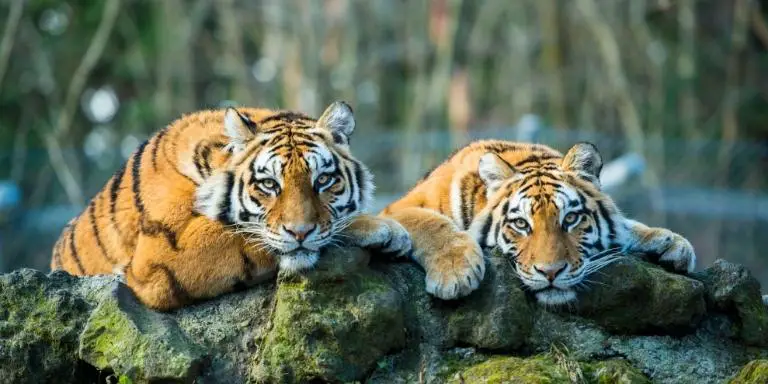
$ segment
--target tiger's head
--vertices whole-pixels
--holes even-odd
[[[580,143],[571,148],[564,157],[552,150],[533,153],[512,165],[494,153],[487,153],[480,158],[478,173],[487,189],[488,203],[473,222],[471,231],[484,248],[497,247],[507,259],[513,260],[517,273],[527,288],[534,293],[539,302],[551,305],[564,304],[577,298],[575,290],[593,272],[615,260],[615,226],[611,217],[618,211],[611,199],[600,191],[599,176],[602,165],[601,157],[594,144]]]
[[[278,256],[280,268],[293,271],[309,268],[317,261],[320,249],[338,240],[339,233],[355,216],[366,209],[372,196],[373,188],[372,176],[368,169],[350,154],[349,139],[356,125],[352,110],[345,102],[334,102],[317,120],[295,112],[273,112],[253,118],[247,110],[226,109],[223,126],[228,143],[224,149],[232,154],[224,170],[213,174],[197,190],[197,210],[208,217],[221,221]]]

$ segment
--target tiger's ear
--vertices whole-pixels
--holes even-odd
[[[478,172],[480,177],[486,185],[488,195],[496,191],[501,186],[502,182],[514,176],[515,170],[511,165],[494,153],[485,153],[480,159],[479,162]]]
[[[235,108],[230,107],[225,111],[224,122],[225,134],[230,140],[229,147],[235,152],[243,150],[246,143],[255,137],[256,129],[256,124],[245,115],[236,110]]]
[[[336,144],[348,145],[349,139],[355,128],[355,122],[352,108],[348,104],[343,101],[336,101],[327,107],[317,122],[317,127],[330,131]]]
[[[567,152],[561,163],[561,167],[566,171],[574,172],[580,177],[594,184],[599,188],[599,177],[603,164],[601,156],[598,151],[597,147],[593,144],[586,142],[582,142],[575,145]]]

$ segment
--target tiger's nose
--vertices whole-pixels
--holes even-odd
[[[308,235],[309,235],[316,229],[317,225],[315,224],[288,224],[283,226],[283,230],[300,242],[304,241]]]
[[[545,276],[550,282],[554,281],[557,276],[566,269],[567,263],[563,261],[550,264],[535,264],[534,267],[535,270]]]

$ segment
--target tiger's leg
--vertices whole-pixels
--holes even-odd
[[[409,255],[412,250],[412,246],[410,234],[401,224],[394,220],[388,218],[364,214],[355,217],[350,225],[342,231],[342,235],[345,239],[346,244],[359,247],[376,249],[382,252],[394,255],[396,257],[401,257]]]
[[[442,299],[454,299],[468,295],[478,287],[484,276],[485,270],[485,263],[482,251],[479,245],[467,232],[460,230],[450,218],[432,210],[422,208],[410,207],[390,212],[382,213],[388,217],[394,219],[405,227],[411,235],[413,246],[412,258],[426,270],[426,289],[429,293]]]
[[[187,227],[197,227],[194,231],[186,236],[182,234],[175,246],[163,236],[154,236],[140,235],[134,256],[124,272],[126,283],[143,303],[149,307],[159,310],[170,310],[190,303],[197,299],[211,298],[260,281],[276,269],[272,256],[243,246],[240,236],[215,231],[218,224],[208,222],[198,226],[192,225]],[[206,221],[203,217],[197,221]]]
[[[623,242],[624,248],[631,252],[637,252],[652,255],[657,258],[659,264],[670,266],[674,271],[684,273],[690,273],[695,269],[696,259],[694,249],[690,242],[682,236],[667,229],[651,227],[631,219],[625,219],[625,238]]]

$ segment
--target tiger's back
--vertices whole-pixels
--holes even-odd
[[[129,263],[135,251],[139,234],[163,238],[171,249],[178,249],[178,234],[195,214],[193,208],[196,187],[216,169],[220,167],[230,156],[224,149],[227,141],[220,128],[224,114],[223,110],[213,111],[202,111],[184,116],[158,132],[140,145],[123,165],[91,200],[85,210],[77,217],[70,221],[63,231],[54,248],[51,269],[63,269],[74,275],[110,274],[117,267],[123,267]],[[269,114],[268,110],[248,109],[247,113],[256,116]]]

